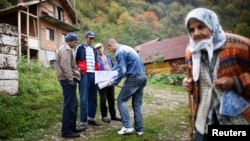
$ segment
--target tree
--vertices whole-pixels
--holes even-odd
[[[223,19],[222,20],[221,22],[224,29],[225,28],[227,30],[233,30],[234,28],[237,24],[239,12],[235,7],[235,6],[230,3],[228,4],[227,4],[223,11],[223,14],[217,15],[219,16]],[[220,16],[223,15],[225,16]]]
[[[250,26],[246,23],[240,23],[239,25],[238,23],[235,29],[235,33],[245,36],[249,38],[250,38]]]
[[[130,21],[132,18],[129,14],[128,12],[123,12],[125,13],[122,13],[119,17],[117,21],[117,25],[119,26],[123,25],[126,21]]]
[[[164,12],[165,8],[165,5],[163,3],[159,2],[158,3],[150,5],[149,6],[147,10],[148,11],[152,11],[156,14],[159,19],[163,18],[165,15],[165,10]]]
[[[0,3],[0,9],[3,9],[11,6],[11,4],[6,0],[1,0]]]
[[[151,11],[148,11],[142,14],[139,14],[135,15],[135,20],[141,23],[146,25],[146,26],[152,30],[156,30],[154,31],[158,30],[159,24],[158,18],[155,13]]]
[[[121,14],[125,12],[126,10],[126,8],[122,7],[122,6],[115,2],[111,2],[110,7],[109,5],[109,10],[107,14],[108,14],[108,21],[109,19],[110,23],[114,23],[117,24],[117,20]]]

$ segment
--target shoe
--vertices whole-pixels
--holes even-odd
[[[137,136],[142,136],[143,134],[143,132],[136,132]]]
[[[108,117],[104,117],[103,116],[102,121],[106,123],[110,123],[111,121]]]
[[[66,134],[63,134],[62,137],[65,138],[75,138],[80,137],[80,134],[76,133],[70,133]]]
[[[80,125],[80,126],[75,128],[75,132],[79,132],[83,131],[87,129],[87,126],[85,125]]]
[[[120,121],[121,121],[121,119],[117,117],[112,117],[111,120]]]
[[[129,134],[134,133],[134,128],[130,128],[122,127],[122,129],[116,133],[120,134],[119,135]]]
[[[90,125],[97,126],[101,126],[101,124],[96,122],[97,121],[88,120],[88,124]]]

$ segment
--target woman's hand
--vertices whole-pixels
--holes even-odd
[[[186,90],[190,92],[192,91],[193,87],[192,82],[193,84],[193,79],[191,78],[185,77],[183,80],[182,85],[184,88]]]
[[[215,86],[217,86],[221,88],[223,90],[232,90],[234,87],[234,82],[233,78],[229,77],[224,77],[217,79],[215,82]]]

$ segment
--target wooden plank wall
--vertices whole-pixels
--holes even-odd
[[[168,61],[164,62],[158,63],[153,63],[145,64],[146,72],[146,74],[169,74],[170,72],[170,65]]]
[[[186,66],[184,58],[180,58],[182,59],[175,59],[171,60],[158,63],[152,63],[144,64],[146,69],[146,74],[162,74],[179,73],[185,73],[186,71]]]

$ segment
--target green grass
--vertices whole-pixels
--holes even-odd
[[[61,92],[61,87],[57,81],[55,69],[51,68],[44,68],[41,64],[33,62],[28,63],[24,61],[19,63],[18,71],[19,73],[19,93],[15,96],[10,96],[2,94],[0,97],[0,140],[25,140],[30,141],[43,139],[45,135],[53,134],[56,123],[59,123],[61,119],[62,106],[63,98]],[[116,134],[117,129],[109,128],[109,129],[100,131],[97,136],[88,139],[91,141],[150,141],[159,141],[171,139],[172,140],[178,140],[175,136],[182,133],[187,130],[185,126],[187,122],[187,108],[180,105],[179,107],[170,110],[168,109],[159,111],[144,118],[144,129],[147,134],[141,137],[137,137],[135,134],[131,135],[120,136]],[[179,86],[175,86],[158,83],[151,83],[149,79],[147,86],[154,89],[159,89],[172,92],[184,92],[183,88]],[[149,97],[145,96],[144,102],[149,103],[154,100]],[[120,88],[116,87],[116,95],[118,95]],[[100,113],[98,106],[97,113]],[[79,94],[77,94],[77,95],[79,99]]]
[[[178,141],[182,141],[175,135],[179,135],[182,134],[187,131],[187,120],[188,120],[186,115],[187,113],[187,108],[182,105],[174,109],[170,110],[162,110],[145,118],[144,119],[144,130],[145,134],[144,135],[140,137],[136,136],[136,134],[126,135],[121,136],[121,135],[116,134],[117,130],[118,129],[111,129],[103,130],[102,132],[98,133],[98,136],[93,137],[87,140],[90,141],[165,141],[169,140]]]
[[[43,69],[42,65],[34,62],[26,63],[28,62],[20,62],[18,70],[19,74],[19,91],[17,95],[13,96],[1,95],[0,98],[0,134],[0,139],[7,139],[9,140],[17,138],[22,138],[26,140],[33,140],[40,137],[44,136],[44,133],[46,133],[46,130],[41,130],[47,128],[55,123],[60,121],[61,115],[62,100],[61,93],[61,89],[56,78],[55,70],[52,68]]]
[[[152,87],[150,88],[165,90],[170,92],[174,92],[172,93],[177,92],[186,93],[186,92],[182,86],[170,85],[169,85],[162,83],[159,82],[157,83],[154,82],[154,83],[150,80],[148,80],[147,85],[147,87]]]

